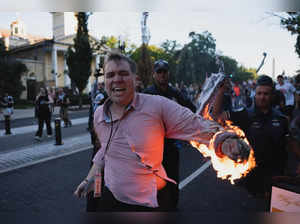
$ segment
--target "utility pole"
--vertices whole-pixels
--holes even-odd
[[[147,26],[147,19],[149,15],[149,12],[143,12],[142,15],[141,26],[142,40],[142,44],[148,45],[148,44],[150,40],[150,32]]]
[[[275,58],[273,58],[272,63],[272,78],[275,79]]]
[[[266,56],[267,56],[267,54],[265,51],[263,54],[263,58],[261,63],[257,69],[256,71],[257,75],[259,71],[264,64]]]

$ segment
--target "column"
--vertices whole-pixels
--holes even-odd
[[[71,80],[68,74],[69,74],[69,72],[66,60],[66,54],[64,54],[64,85],[69,88],[71,88]]]
[[[53,79],[55,82],[55,87],[58,87],[57,69],[57,50],[55,44],[53,44],[52,49],[52,71]]]
[[[95,62],[96,66],[95,64],[96,69],[99,69],[100,57],[100,56],[98,53],[95,58]]]

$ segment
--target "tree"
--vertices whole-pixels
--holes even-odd
[[[28,71],[26,65],[18,61],[12,60],[7,60],[6,55],[5,57],[6,51],[5,45],[3,39],[0,39],[0,56],[1,54],[0,61],[0,95],[6,92],[13,97],[18,100],[21,94],[25,89],[25,88],[22,83],[21,78],[21,77],[24,73]]]
[[[148,46],[144,44],[142,44],[142,46],[140,48],[140,56],[137,60],[137,72],[140,77],[144,87],[146,87],[151,84],[152,80],[152,67],[153,67],[151,58],[149,53]]]
[[[176,72],[176,75],[179,80],[189,84],[194,83],[201,83],[205,80],[206,74],[217,72],[218,68],[216,64],[215,54],[216,46],[215,40],[212,35],[207,30],[201,34],[193,32],[188,33],[191,41],[183,47],[178,58],[178,64]]]
[[[84,12],[80,12],[76,14],[78,22],[78,27],[76,36],[74,39],[74,46],[68,48],[67,57],[67,63],[69,70],[69,74],[71,81],[75,84],[78,89],[79,93],[79,107],[82,108],[82,91],[86,88],[91,72],[92,50],[89,42],[89,38],[87,26],[87,23],[89,15]]]
[[[256,70],[257,69],[253,68],[248,69],[242,66],[239,66],[235,74],[233,74],[232,81],[235,82],[242,83],[243,81],[252,80],[257,78]]]
[[[283,16],[279,16],[281,19],[281,25],[290,32],[291,32],[292,35],[297,35],[297,38],[295,46],[295,50],[298,55],[299,58],[300,56],[300,12],[287,12],[285,17]]]
[[[10,61],[4,60],[3,57],[0,61],[0,94],[2,94],[6,92],[13,97],[18,100],[21,94],[25,89],[21,81],[21,77],[24,73],[28,71],[26,65],[20,62],[16,61]]]
[[[232,75],[237,73],[238,69],[238,62],[234,59],[230,57],[226,56],[220,56],[220,60],[222,60],[224,64],[224,71],[225,75]]]
[[[182,46],[175,40],[165,40],[161,45],[161,47],[164,51],[164,55],[163,53],[162,58],[168,61],[170,69],[170,81],[173,83],[179,83],[179,80],[177,76],[176,75],[176,71],[178,63],[178,59],[181,51]]]

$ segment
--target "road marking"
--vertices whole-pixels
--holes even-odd
[[[211,164],[211,161],[210,160],[208,161],[198,169],[189,176],[184,179],[184,180],[179,183],[179,190],[181,190],[182,189],[194,179],[207,169]]]

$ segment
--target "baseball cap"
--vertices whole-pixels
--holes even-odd
[[[161,59],[156,61],[155,60],[154,67],[154,72],[156,72],[161,69],[164,70],[169,70],[169,66],[167,61]]]

